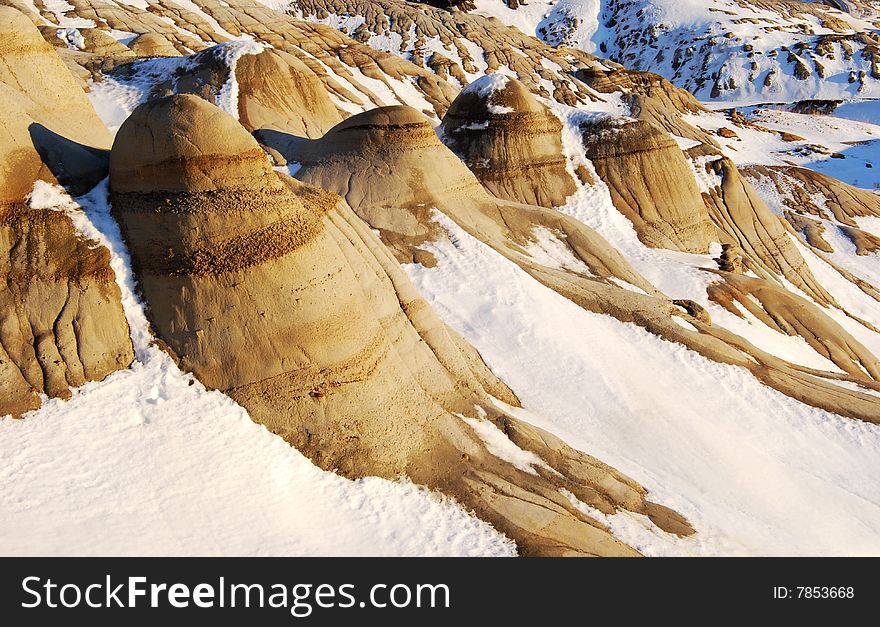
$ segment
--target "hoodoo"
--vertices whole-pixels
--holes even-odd
[[[561,139],[562,123],[517,80],[500,74],[490,74],[475,81],[462,91],[452,104],[443,119],[440,134],[445,144],[461,157],[487,189],[498,197],[520,202],[547,207],[561,206],[576,189],[574,180],[567,170]]]
[[[236,120],[196,96],[178,95],[141,105],[121,127],[111,157],[112,204],[121,222],[155,330],[184,369],[191,370],[206,386],[228,393],[257,419],[323,466],[350,476],[377,475],[393,478],[403,475],[452,495],[516,540],[524,554],[635,555],[635,551],[614,538],[601,524],[583,514],[559,491],[563,487],[604,512],[624,508],[645,513],[670,530],[689,533],[689,525],[675,513],[646,501],[644,488],[602,463],[572,449],[554,437],[498,411],[491,397],[518,403],[513,393],[488,370],[474,349],[442,323],[420,297],[381,242],[338,196],[276,174],[260,156],[259,146]],[[535,455],[535,467],[522,468],[491,453],[474,425],[502,429],[517,446]]]

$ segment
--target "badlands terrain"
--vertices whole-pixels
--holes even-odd
[[[0,0],[0,372],[0,553],[35,555],[524,555],[529,556],[880,555],[880,192],[880,4],[871,0],[807,2],[788,0],[435,0]]]

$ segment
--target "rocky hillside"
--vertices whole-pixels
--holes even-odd
[[[648,10],[618,11],[616,50],[541,32],[542,39],[486,16],[487,3],[468,11],[385,0],[307,0],[271,7],[253,0],[133,3],[89,0],[47,4],[0,0],[0,93],[8,105],[0,123],[6,194],[0,200],[9,303],[0,326],[0,412],[25,418],[1,423],[14,443],[28,425],[76,413],[108,388],[151,390],[117,411],[124,415],[143,402],[144,429],[171,429],[173,408],[188,404],[196,422],[239,411],[328,471],[350,478],[408,479],[465,508],[528,555],[746,554],[880,551],[880,494],[870,477],[880,437],[880,275],[872,266],[880,249],[880,198],[869,189],[876,125],[826,115],[820,129],[785,90],[784,106],[713,114],[677,82],[708,98],[713,87],[686,81],[724,71],[693,53],[666,78],[644,70],[645,55],[626,48],[635,23],[646,29]],[[842,11],[814,4],[762,3],[760,21],[746,5],[720,20],[816,43],[831,30],[838,52],[872,15],[869,2]],[[774,68],[812,56],[803,47],[791,62],[745,41],[726,39]],[[792,530],[786,520],[814,511],[816,502],[837,513],[811,530]],[[680,51],[683,43],[659,27],[638,45]],[[42,453],[33,441],[13,457],[24,478]],[[101,476],[126,476],[124,458],[108,456]],[[871,39],[867,34],[848,62],[871,64]],[[784,11],[799,27],[770,28],[772,11]],[[212,480],[196,471],[186,492]],[[9,527],[22,524],[11,507]]]
[[[878,34],[880,7],[876,2],[806,2],[791,0],[540,0],[524,3],[495,0],[476,0],[475,12],[495,17],[555,46],[575,47],[604,56],[633,69],[657,72],[702,99],[744,102],[788,102],[807,99],[836,99],[880,96],[880,59]]]

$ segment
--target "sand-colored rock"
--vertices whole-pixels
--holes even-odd
[[[236,121],[197,96],[179,95],[153,101],[138,108],[119,130],[111,159],[112,200],[129,246],[154,329],[183,366],[211,388],[222,390],[248,409],[252,417],[289,441],[320,465],[353,477],[374,474],[391,478],[403,475],[453,495],[513,538],[526,554],[636,555],[600,525],[577,511],[558,490],[563,486],[606,511],[621,507],[648,512],[644,490],[609,467],[496,410],[488,394],[516,404],[516,398],[484,365],[476,352],[442,323],[419,296],[387,249],[338,196],[273,173],[266,162],[262,176],[254,168],[251,156],[260,147]],[[525,473],[489,453],[479,436],[459,414],[480,420],[483,415],[505,429],[516,432],[520,446],[558,460],[557,472]],[[151,191],[127,161],[134,156],[127,146],[140,144],[140,166],[153,159],[152,172],[166,172],[165,179],[151,178]],[[198,154],[211,154],[212,170],[200,178],[190,174],[199,168]],[[225,153],[215,153],[217,132],[224,136]],[[169,139],[186,134],[192,146]]]
[[[745,267],[763,278],[774,281],[776,277],[783,276],[819,303],[836,305],[836,301],[813,275],[794,243],[781,218],[775,215],[729,159],[721,158],[708,164],[721,179],[721,185],[704,194],[713,221],[718,227],[722,242],[734,243],[743,250]]]
[[[321,80],[298,58],[283,51],[268,49],[258,55],[245,55],[239,59],[235,70],[239,88],[238,110],[240,122],[250,130],[271,128],[307,137],[320,137],[342,119],[342,115],[331,100]]]
[[[590,123],[584,123],[581,128],[587,157],[592,161],[601,179],[608,185],[614,206],[632,222],[641,241],[648,246],[700,253],[708,252],[709,243],[715,239],[715,228],[711,222],[691,169],[678,145],[671,136],[648,122],[609,117]]]
[[[859,378],[869,377],[875,380],[880,379],[880,361],[862,344],[812,302],[767,281],[737,274],[718,272],[723,280],[710,285],[707,289],[710,299],[721,305],[739,317],[745,317],[740,307],[749,312],[770,328],[790,336],[799,335],[817,352],[826,357],[845,372]]]
[[[24,94],[19,104],[30,116],[51,130],[74,142],[100,149],[108,149],[111,142],[109,133],[94,111],[87,97],[53,49],[45,40],[30,19],[17,10],[0,5],[0,82]]]
[[[800,213],[808,213],[819,217],[833,220],[850,227],[858,228],[857,217],[880,217],[880,195],[847,184],[831,177],[809,169],[791,166],[750,166],[742,170],[744,177],[775,187],[785,205],[793,211]]]
[[[159,33],[152,32],[148,32],[139,35],[127,45],[138,57],[172,57],[179,56],[180,52],[173,46],[165,36]]]
[[[807,217],[787,209],[784,213],[785,218],[796,232],[800,233],[803,239],[810,245],[824,252],[830,253],[835,251],[823,235],[825,228],[824,224],[816,220]]]
[[[432,219],[432,208],[436,207],[466,230],[517,263],[532,264],[524,248],[535,238],[535,228],[543,228],[556,235],[578,260],[588,267],[592,275],[585,280],[613,285],[612,278],[625,281],[649,293],[657,293],[656,289],[635,271],[613,247],[586,225],[561,213],[540,207],[507,201],[490,195],[473,174],[438,138],[428,119],[410,107],[395,106],[375,109],[346,119],[318,141],[277,138],[276,148],[290,160],[302,164],[296,178],[338,192],[360,216],[382,233],[384,241],[394,249],[400,261],[410,260],[414,247],[439,235],[443,231]]]
[[[70,218],[64,212],[27,206],[26,198],[37,180],[62,183],[74,190],[84,192],[106,175],[106,157],[101,151],[76,141],[103,140],[108,135],[78,85],[32,22],[16,10],[0,6],[0,224],[0,388],[0,415],[19,415],[40,405],[40,393],[53,397],[69,397],[71,387],[102,378],[132,362],[132,347],[107,249],[77,235]],[[55,87],[65,98],[46,93]]]
[[[472,235],[489,245],[541,282],[589,311],[611,315],[622,321],[633,322],[670,341],[679,342],[713,360],[744,367],[768,385],[806,403],[852,417],[875,422],[880,421],[880,405],[875,397],[836,386],[837,373],[806,371],[760,349],[708,319],[696,309],[680,308],[631,268],[611,245],[586,226],[555,211],[498,199],[487,194],[470,171],[437,139],[430,122],[408,107],[386,107],[348,118],[320,140],[275,137],[277,147],[288,159],[303,164],[296,176],[342,194],[362,218],[380,231],[384,240],[402,261],[412,261],[420,243],[446,235],[432,220],[431,207],[435,207]],[[544,229],[570,249],[573,257],[590,269],[587,274],[545,265],[526,253],[536,229]],[[730,265],[742,264],[744,252],[729,241],[727,261]],[[685,317],[696,330],[691,332],[674,321],[675,316]],[[623,288],[621,280],[644,291]],[[845,374],[853,382],[864,381]]]
[[[461,92],[445,115],[439,133],[445,144],[463,160],[486,188],[496,196],[523,203],[548,207],[561,206],[576,189],[575,181],[567,170],[561,139],[562,124],[547,107],[537,101],[518,80],[498,74],[484,76]]]
[[[84,45],[83,51],[101,56],[112,56],[131,57],[135,56],[135,52],[127,46],[121,43],[102,30],[97,28],[82,28],[78,30],[82,37]]]
[[[705,110],[691,93],[677,87],[666,79],[654,73],[629,70],[618,67],[609,67],[604,64],[594,63],[577,71],[576,76],[592,89],[604,94],[622,93],[623,99],[630,106],[630,117],[648,122],[674,135],[701,142],[713,149],[718,147],[717,141],[705,132],[687,123],[681,118],[681,114],[689,114],[698,113]]]
[[[116,370],[127,367],[133,359],[131,343],[107,249],[77,235],[69,218],[64,213],[47,209],[32,209],[23,202],[0,204],[0,275],[4,287],[0,291],[0,414],[17,416],[40,405],[40,394],[65,398],[70,395],[70,388],[103,378]]]

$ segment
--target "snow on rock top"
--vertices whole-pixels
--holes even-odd
[[[504,90],[510,81],[510,77],[500,73],[496,73],[483,76],[474,81],[462,90],[462,93],[468,93],[473,94],[486,101],[486,107],[489,112],[495,114],[501,114],[510,113],[514,110],[509,107],[496,105],[491,102],[493,95]]]
[[[216,105],[237,119],[239,118],[238,99],[238,86],[235,71],[238,61],[242,56],[259,54],[266,50],[266,45],[253,41],[234,41],[218,45],[215,49],[215,57],[222,61],[229,69],[229,76],[226,82],[220,90],[215,100]]]

